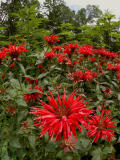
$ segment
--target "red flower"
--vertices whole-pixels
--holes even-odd
[[[97,48],[99,49],[94,49],[94,54],[104,56],[111,59],[117,57],[119,55],[117,53],[111,52],[106,50],[102,48]]]
[[[120,82],[120,73],[118,73],[117,76],[118,81]]]
[[[46,52],[45,55],[46,58],[51,59],[55,57],[55,53],[52,51],[50,52]]]
[[[97,78],[97,73],[95,72],[93,72],[89,70],[87,71],[85,71],[84,74],[84,80],[88,81],[92,81],[96,76]]]
[[[58,62],[62,63],[63,64],[67,64],[68,63],[68,59],[65,53],[63,53],[55,55],[58,57]]]
[[[115,65],[111,63],[108,63],[107,66],[107,68],[105,69],[109,70],[116,71]]]
[[[50,36],[46,36],[43,40],[47,40],[45,41],[49,44],[48,45],[52,46],[54,44],[58,41],[59,41],[58,36],[57,35],[51,34]]]
[[[31,101],[29,102],[35,102],[35,100],[37,100],[41,97],[42,93],[41,94],[42,90],[43,92],[42,87],[35,86],[33,89],[39,90],[38,91],[37,93],[37,91],[33,93],[24,94],[24,97],[26,101],[27,102]],[[30,90],[33,88],[31,86]]]
[[[89,60],[92,64],[95,62],[96,62],[96,58],[94,58],[90,57]]]
[[[35,82],[36,86],[38,84],[38,80],[32,79],[28,78],[30,77],[25,77],[25,81],[29,82],[29,84],[34,84]]]
[[[7,58],[4,57],[6,56],[5,47],[4,49],[0,51],[0,65],[2,61],[2,60]]]
[[[89,138],[94,137],[94,138],[93,142],[97,142],[99,138],[110,141],[112,138],[112,137],[116,136],[114,134],[115,131],[111,129],[115,128],[114,121],[111,121],[111,118],[109,116],[110,112],[108,112],[106,113],[103,107],[101,115],[100,113],[98,113],[90,118],[92,119],[90,121],[89,119],[89,124],[90,124],[88,128],[89,132],[88,130],[88,136]]]
[[[62,144],[60,144],[60,147],[65,149],[64,150],[65,153],[70,151],[74,152],[76,145],[76,141],[71,139],[69,139],[67,140],[62,142]]]
[[[8,111],[11,115],[14,115],[16,112],[16,108],[15,108],[12,106],[7,106],[5,110],[3,111],[6,112]]]
[[[61,51],[61,46],[54,46],[52,49],[52,50],[57,52]]]
[[[106,87],[106,88],[101,90],[109,96],[111,96],[112,90],[110,88]]]
[[[68,44],[64,46],[63,45],[64,50],[64,54],[65,53],[69,54],[67,55],[70,56],[75,53],[76,49],[80,46],[78,44],[74,44],[70,43]]]
[[[120,64],[115,64],[115,67],[118,72],[120,72]]]
[[[85,71],[79,70],[77,71],[72,73],[68,73],[68,77],[71,78],[69,79],[74,81],[74,83],[80,82],[84,80],[85,81],[92,81],[96,76],[97,78],[97,73],[95,72],[93,72],[89,70]]]
[[[85,46],[81,46],[79,49],[78,53],[82,54],[86,56],[92,55],[93,53],[92,49],[93,51],[93,47],[90,45],[83,45]]]
[[[16,65],[14,64],[12,64],[8,67],[11,69]]]
[[[1,76],[2,80],[4,80],[6,76],[6,74],[4,72]]]
[[[70,80],[73,80],[74,82],[75,83],[83,81],[84,77],[83,72],[82,70],[79,70],[73,73],[68,73],[68,78],[69,76]]]
[[[50,96],[47,95],[48,100],[49,100],[48,104],[42,101],[41,102],[40,104],[44,107],[42,108],[32,108],[36,110],[31,112],[31,113],[37,115],[38,117],[34,119],[35,122],[34,126],[37,126],[41,128],[42,129],[41,134],[42,137],[46,132],[48,132],[49,138],[52,140],[54,136],[56,137],[56,141],[58,141],[62,138],[60,137],[63,136],[65,141],[71,138],[72,134],[76,139],[77,134],[75,130],[76,126],[80,131],[81,133],[82,128],[80,124],[81,124],[86,127],[87,127],[87,125],[86,118],[89,112],[89,111],[86,107],[86,102],[84,103],[82,99],[81,101],[81,96],[79,96],[76,98],[74,98],[76,94],[76,93],[74,90],[71,94],[68,98],[68,99],[65,98],[66,94],[64,90],[64,96],[63,94],[61,99],[58,93],[58,100],[56,101],[53,96],[51,92],[50,91]]]
[[[9,48],[6,48],[7,55],[11,56],[12,59],[16,59],[19,57],[17,56],[21,54],[25,51],[28,51],[24,48],[24,44],[23,42],[20,46],[16,46],[16,44],[12,45],[12,43],[9,44],[11,45],[7,47]]]
[[[24,121],[22,124],[22,125],[21,129],[25,130],[29,128],[30,128],[30,126],[27,121]]]

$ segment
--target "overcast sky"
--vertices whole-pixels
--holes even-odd
[[[89,4],[93,5],[91,4],[99,5],[100,9],[103,11],[107,10],[107,9],[117,16],[118,17],[120,17],[120,0],[65,0],[65,1],[67,4],[68,5],[74,9],[76,9],[84,7]]]
[[[112,13],[116,15],[117,18],[120,17],[120,0],[64,0],[69,7],[75,10],[77,10],[83,7],[87,7],[85,6],[89,4],[93,5],[91,4],[99,5],[100,9],[103,11],[107,10],[107,9],[112,12]],[[40,0],[38,1],[42,2],[45,0]],[[1,1],[7,1],[5,0],[0,0]]]

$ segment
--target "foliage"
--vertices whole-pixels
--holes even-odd
[[[44,50],[35,52],[23,49],[24,45],[16,44],[16,48],[12,43],[9,47],[5,48],[0,52],[6,56],[1,57],[1,66],[0,73],[1,77],[0,84],[1,97],[0,100],[1,104],[0,115],[0,138],[1,142],[0,146],[1,148],[0,153],[1,159],[41,159],[39,160],[48,159],[54,159],[58,160],[71,159],[97,159],[104,160],[108,159],[114,155],[114,157],[119,158],[119,152],[117,148],[119,145],[119,120],[120,90],[119,86],[120,80],[119,76],[120,69],[120,65],[119,61],[120,55],[106,50],[94,47],[89,45],[81,46],[77,44],[69,43],[65,45],[55,46],[55,42],[59,41],[57,36],[51,34],[51,38],[45,37],[42,45],[45,47]],[[77,91],[75,94],[74,105],[76,105],[76,101],[79,101],[79,104],[86,105],[90,111],[88,119],[81,120],[78,124],[83,128],[81,133],[76,127],[77,141],[72,137],[69,139],[63,139],[62,131],[61,134],[62,139],[56,142],[54,136],[52,141],[50,141],[47,133],[42,132],[42,137],[40,137],[40,133],[43,126],[36,128],[33,124],[34,115],[30,114],[31,110],[31,106],[34,110],[34,107],[42,110],[41,103],[43,106],[48,103],[45,93],[49,94],[49,89],[57,102],[56,91],[62,96],[64,88],[66,91],[66,98],[70,95],[73,90]],[[90,135],[91,131],[87,134],[88,130],[93,129],[89,126],[91,123],[91,116],[93,121],[95,116],[100,117],[95,113],[101,112],[105,114],[106,119],[100,122],[100,134],[95,135],[99,138],[92,143],[94,137]],[[112,125],[111,127],[113,131],[109,140],[109,131],[105,130],[108,137],[101,141],[102,132],[101,131],[101,122],[103,122],[103,127],[115,123],[115,129]],[[82,102],[77,98],[80,94],[83,98]],[[111,113],[113,120],[108,117],[109,121],[106,118]],[[54,105],[48,96],[49,100],[49,105]],[[66,100],[62,97],[63,103]],[[81,109],[80,113],[85,114]],[[73,116],[74,120],[78,117]],[[49,56],[45,54],[49,52]],[[44,123],[40,125],[45,125],[45,121]],[[32,112],[36,114],[38,112]],[[114,130],[116,131],[114,136]],[[61,105],[60,99],[59,104]],[[99,118],[98,123],[99,125]]]
[[[120,149],[120,109],[120,45],[119,41],[120,29],[120,21],[115,19],[114,15],[107,12],[102,14],[102,12],[97,5],[89,5],[85,8],[80,9],[78,12],[73,11],[65,4],[63,0],[46,0],[42,6],[37,0],[7,0],[6,2],[2,2],[0,8],[0,85],[0,101],[1,105],[0,110],[0,159],[3,160],[80,160],[114,160],[120,158],[119,147]],[[51,105],[54,111],[54,119],[50,120],[52,114]],[[49,116],[44,114],[46,110],[50,112]],[[61,137],[56,138],[60,132]],[[69,107],[67,111],[63,110]],[[57,122],[59,119],[59,127]],[[37,124],[35,126],[35,120]]]

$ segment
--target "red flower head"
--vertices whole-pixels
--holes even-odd
[[[71,139],[68,139],[68,140],[62,142],[62,144],[60,144],[60,147],[65,149],[64,150],[65,153],[70,151],[74,152],[74,151],[76,147],[76,141]]]
[[[97,142],[99,138],[110,141],[112,138],[112,137],[116,136],[114,134],[115,131],[111,129],[115,128],[114,121],[111,121],[111,118],[109,116],[110,112],[108,110],[107,114],[106,111],[103,107],[102,109],[102,113],[100,113],[102,114],[98,113],[90,118],[92,119],[90,121],[89,119],[88,136],[89,138],[94,137],[94,138],[93,142]]]
[[[68,98],[68,99],[65,98],[66,96],[65,90],[64,93],[62,96],[62,98],[61,99],[58,93],[58,100],[55,100],[51,92],[50,91],[50,96],[47,95],[48,100],[49,100],[48,104],[42,101],[41,102],[40,104],[44,107],[42,108],[32,108],[36,110],[31,112],[31,113],[37,115],[38,117],[34,119],[35,123],[34,126],[37,126],[41,128],[42,129],[41,134],[42,137],[47,131],[49,136],[49,137],[52,141],[53,136],[57,137],[56,138],[56,141],[59,141],[63,135],[65,141],[71,138],[73,133],[73,135],[77,140],[76,136],[77,136],[75,129],[77,127],[80,131],[81,133],[82,128],[80,124],[81,124],[86,127],[87,127],[87,125],[86,118],[90,111],[86,108],[86,102],[83,102],[83,100],[81,100],[81,96],[79,96],[76,98],[74,98],[76,94],[76,93],[74,90],[71,94]]]
[[[74,81],[74,83],[80,82],[84,80],[85,81],[92,81],[96,76],[97,78],[97,73],[95,72],[93,72],[89,70],[85,71],[87,70],[84,71],[80,70],[77,71],[72,73],[68,73],[68,77],[71,78],[69,79]]]
[[[4,72],[1,76],[2,80],[4,80],[6,76],[6,74]]]
[[[120,64],[115,64],[115,67],[118,72],[120,72]]]
[[[42,90],[43,92],[42,87],[35,86],[33,89],[39,90],[38,91],[37,93],[37,91],[33,93],[24,94],[24,97],[27,103],[28,102],[30,101],[31,102],[35,102],[35,100],[39,100],[40,96],[41,98],[42,92],[41,94]],[[31,86],[30,90],[33,88]]]
[[[68,58],[65,53],[63,53],[55,55],[58,57],[58,62],[64,64],[68,64]]]
[[[93,54],[93,50],[92,52],[93,48],[91,45],[83,45],[85,46],[81,46],[79,49],[78,53],[85,55],[83,56],[88,56]]]
[[[58,52],[62,50],[61,46],[55,46],[51,49],[54,51]]]
[[[90,57],[89,60],[92,64],[95,62],[96,62],[96,58],[94,58]]]
[[[38,80],[32,79],[28,78],[30,77],[25,77],[25,80],[23,81],[27,81],[29,84],[34,84],[38,85]]]
[[[117,76],[118,81],[120,82],[120,73],[118,73]]]
[[[7,58],[5,58],[6,54],[5,49],[4,49],[0,51],[0,63],[1,65],[2,60]]]
[[[7,55],[11,56],[12,59],[17,59],[19,55],[23,53],[24,51],[28,51],[24,48],[24,44],[23,42],[20,46],[16,46],[16,44],[12,45],[12,44],[11,42],[9,47],[8,45],[9,48],[8,49],[6,48]]]
[[[106,87],[106,88],[101,90],[109,96],[111,96],[112,90],[110,88]]]
[[[11,69],[16,65],[14,63],[10,65],[9,68]]]
[[[68,78],[69,76],[70,80],[74,81],[74,83],[75,83],[83,81],[84,75],[83,76],[83,71],[82,70],[78,70],[78,71],[72,73],[68,73]]]
[[[12,106],[6,106],[6,110],[5,108],[4,112],[8,112],[7,111],[12,115],[14,115],[16,113],[16,109]]]
[[[52,51],[50,52],[46,52],[45,55],[46,58],[51,59],[55,57],[55,53]]]
[[[49,46],[51,46],[57,42],[58,40],[59,42],[58,36],[53,34],[49,35],[51,36],[47,36],[42,40],[46,40],[46,42],[47,42]]]
[[[88,81],[92,81],[93,79],[97,77],[97,73],[95,72],[93,72],[89,70],[87,71],[85,71],[84,74],[84,80]]]
[[[76,49],[80,46],[78,44],[74,44],[70,43],[68,44],[64,46],[63,45],[64,50],[64,54],[65,53],[69,54],[67,55],[70,56],[75,53]]]

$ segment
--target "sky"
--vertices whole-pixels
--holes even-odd
[[[72,9],[76,10],[83,7],[87,7],[85,6],[89,4],[94,5],[92,4],[97,5],[98,5],[101,10],[103,11],[108,10],[112,13],[116,15],[117,18],[120,17],[120,0],[65,0],[66,4],[70,6]]]
[[[66,3],[71,9],[78,10],[81,8],[86,7],[86,5],[91,4],[91,5],[95,4],[93,5],[98,5],[101,10],[103,11],[108,10],[112,13],[116,15],[117,18],[120,17],[120,0],[64,0]],[[38,1],[42,2],[45,0],[40,0]],[[7,1],[5,0],[0,0],[1,1]]]

